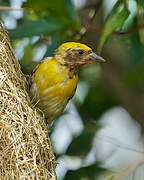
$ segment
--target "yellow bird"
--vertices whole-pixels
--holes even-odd
[[[103,58],[95,54],[90,47],[89,47],[84,44],[79,43],[75,42],[66,42],[61,45],[55,52],[54,56],[53,57],[49,57],[42,61],[35,69],[32,76],[32,83],[30,89],[30,93],[37,104],[37,105],[44,113],[47,120],[47,123],[50,124],[56,117],[62,113],[66,106],[68,102],[73,96],[75,92],[78,82],[78,73],[80,68],[86,64],[89,64],[97,62],[105,61]]]

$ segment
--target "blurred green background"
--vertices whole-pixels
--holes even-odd
[[[54,0],[29,0],[25,1],[21,0],[0,0],[0,17],[8,31],[14,48],[24,73],[29,74],[39,61],[48,56],[52,56],[55,50],[61,43],[69,41],[78,41],[86,44],[99,54],[106,59],[106,63],[99,65],[90,65],[81,70],[80,75],[80,81],[75,96],[62,116],[56,120],[51,130],[51,138],[53,142],[58,163],[56,170],[58,179],[71,180],[81,180],[114,179],[118,177],[122,180],[126,177],[121,176],[121,172],[125,172],[128,167],[132,167],[143,158],[144,150],[143,138],[144,120],[144,0]],[[129,179],[135,174],[134,179],[139,180],[139,176],[144,177],[144,173],[139,173],[143,170],[138,165],[126,175]]]

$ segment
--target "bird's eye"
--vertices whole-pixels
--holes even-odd
[[[79,55],[83,55],[84,53],[84,51],[80,49],[81,50],[78,50]]]

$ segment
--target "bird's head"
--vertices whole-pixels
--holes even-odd
[[[82,66],[86,64],[89,64],[99,62],[104,62],[105,60],[100,56],[99,56],[93,52],[91,48],[84,44],[79,43],[75,42],[68,42],[64,43],[60,46],[58,48],[55,52],[55,58],[62,64],[66,66],[70,67],[70,69],[78,69]]]

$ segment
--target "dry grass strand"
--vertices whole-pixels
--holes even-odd
[[[29,179],[39,180],[52,180],[56,179],[55,176],[55,161],[50,140],[48,136],[48,130],[43,118],[37,111],[31,107],[29,97],[26,91],[26,82],[25,78],[20,69],[19,64],[14,55],[13,50],[11,47],[8,35],[4,28],[0,24],[0,179],[5,180],[11,180],[15,179],[18,180],[23,179],[31,180]]]

